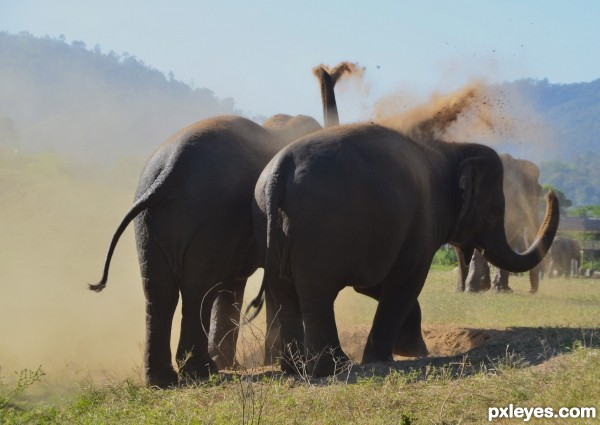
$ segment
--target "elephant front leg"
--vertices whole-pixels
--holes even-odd
[[[469,265],[469,270],[465,284],[465,292],[478,292],[483,289],[489,289],[489,283],[490,279],[489,274],[489,267],[486,260],[481,255],[478,251],[475,251]]]
[[[400,334],[404,321],[408,318],[407,327],[411,328],[413,340],[418,328],[418,332],[420,335],[420,305],[416,311],[418,296],[421,290],[428,272],[428,267],[422,267],[412,274],[406,275],[400,264],[392,274],[383,282],[382,291],[375,315],[372,327],[364,350],[362,363],[384,362],[393,361],[394,346]]]
[[[209,346],[209,354],[219,369],[236,366],[236,348],[238,339],[240,322],[240,312],[243,300],[244,292],[246,283],[246,279],[241,279],[228,284],[223,285],[226,289],[219,292],[213,305],[211,315],[210,323]]]
[[[401,356],[412,357],[418,357],[427,356],[429,353],[422,334],[421,323],[421,310],[418,300],[407,316],[403,321],[393,349],[393,354]],[[358,287],[354,288],[357,292],[368,296],[379,301],[382,289],[382,283],[365,288]]]
[[[509,287],[508,282],[510,273],[508,271],[501,269],[497,269],[496,273],[492,282],[492,291],[497,292],[512,292],[512,289]]]
[[[540,272],[541,268],[542,267],[538,266],[533,269],[529,271],[530,288],[529,292],[533,294],[537,293],[539,286]]]
[[[457,274],[456,289],[457,292],[465,292],[465,283],[469,270],[469,265],[465,260],[463,251],[459,247],[454,247],[458,262]],[[470,258],[466,260],[470,262]]]
[[[175,285],[169,280],[163,280],[144,278],[143,282],[146,299],[146,342],[144,360],[144,368],[146,384],[164,389],[178,384],[178,376],[173,367],[170,345],[172,320],[178,302],[179,294]]]
[[[421,311],[419,302],[417,301],[403,321],[393,348],[393,354],[406,357],[423,357],[429,354],[428,350],[422,335],[421,322]]]

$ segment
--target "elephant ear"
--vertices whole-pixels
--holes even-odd
[[[460,200],[461,206],[459,216],[459,228],[463,228],[471,223],[476,209],[478,193],[480,189],[478,184],[481,180],[481,173],[484,166],[484,158],[476,157],[464,159],[458,167],[458,186],[461,199]]]

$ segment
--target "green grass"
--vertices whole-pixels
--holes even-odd
[[[495,342],[456,357],[432,358],[425,361],[400,361],[391,365],[355,367],[350,374],[341,374],[330,380],[309,381],[267,372],[216,375],[193,387],[160,391],[143,388],[138,378],[120,379],[107,386],[81,380],[76,389],[58,398],[49,398],[47,391],[53,385],[40,375],[40,380],[25,380],[15,392],[15,384],[4,383],[0,387],[0,423],[68,424],[226,424],[230,423],[369,424],[430,424],[487,423],[488,408],[513,405],[524,407],[600,407],[600,282],[591,280],[543,280],[538,295],[528,295],[528,281],[523,277],[511,278],[512,294],[458,294],[454,292],[454,272],[433,270],[420,298],[423,309],[423,320],[428,326],[436,324],[486,330],[496,336]],[[339,313],[343,322],[369,323],[375,303],[348,290],[340,296]],[[538,419],[530,423],[563,423],[554,419]],[[580,420],[571,423],[597,423],[598,419]]]
[[[497,360],[494,370],[483,371],[467,376],[456,375],[441,368],[431,368],[426,377],[410,372],[392,372],[384,376],[368,377],[351,384],[337,383],[326,385],[299,383],[291,378],[271,377],[256,381],[235,380],[222,383],[205,383],[193,388],[161,391],[147,389],[127,381],[112,386],[83,388],[76,399],[57,406],[37,405],[2,408],[0,412],[0,423],[136,424],[145,423],[202,424],[207,423],[317,423],[321,424],[426,423],[486,423],[488,407],[513,405],[527,407],[598,406],[598,383],[600,379],[600,349],[577,348],[567,355],[553,358],[541,366],[531,367],[513,362]]]

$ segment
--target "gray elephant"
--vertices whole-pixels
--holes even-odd
[[[567,238],[556,237],[549,251],[546,261],[546,273],[549,278],[554,277],[554,271],[557,277],[564,275],[568,279],[571,275],[578,276],[579,265],[581,258],[581,246],[578,241]]]
[[[504,223],[503,166],[495,151],[483,145],[450,143],[435,140],[417,141],[391,129],[373,124],[357,124],[325,130],[305,137],[280,151],[268,164],[257,182],[253,212],[257,245],[266,265],[260,295],[268,290],[280,311],[283,371],[297,373],[296,352],[301,349],[307,372],[315,376],[333,374],[337,365],[349,359],[340,347],[333,306],[337,293],[346,286],[368,290],[374,288],[379,295],[379,302],[364,351],[363,362],[390,361],[406,317],[413,315],[434,254],[444,242],[459,246],[469,257],[477,247],[492,264],[514,272],[523,272],[536,266],[544,256],[554,237],[559,221],[558,199],[554,193],[548,193],[545,220],[531,247],[522,254],[515,253],[505,238]]]
[[[180,378],[173,367],[170,346],[172,319],[181,292],[182,304],[181,332],[176,357],[181,377],[203,377],[223,366],[233,362],[239,311],[247,278],[261,265],[254,241],[251,208],[253,190],[260,172],[277,151],[299,137],[321,129],[320,125],[311,117],[278,115],[261,126],[245,118],[230,116],[213,118],[198,122],[178,132],[161,145],[148,161],[140,179],[133,206],[123,219],[112,238],[106,258],[102,280],[89,288],[99,292],[106,286],[110,261],[119,238],[130,222],[134,220],[136,242],[146,302],[146,339],[144,365],[146,383],[151,386],[166,387],[176,384]],[[332,80],[327,72],[317,72],[321,82],[323,105],[334,105]],[[210,339],[206,331],[210,326]]]
[[[512,248],[520,252],[526,251],[535,232],[539,226],[538,219],[539,202],[542,194],[539,182],[539,169],[533,162],[522,159],[516,159],[508,154],[501,154],[501,158],[504,170],[503,190],[506,201],[506,209],[504,223],[507,240]],[[508,282],[510,273],[503,269],[497,269],[494,279],[490,279],[490,268],[485,258],[475,252],[467,269],[462,253],[457,252],[460,267],[457,282],[457,291],[476,292],[489,289],[494,291],[511,292]],[[536,293],[539,287],[539,280],[540,266],[536,267],[529,271],[530,293]]]

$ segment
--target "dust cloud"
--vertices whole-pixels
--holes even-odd
[[[535,161],[544,153],[557,148],[552,132],[532,105],[517,92],[501,85],[489,85],[481,81],[474,81],[449,94],[435,93],[425,102],[410,93],[397,93],[387,96],[376,103],[374,110],[374,120],[382,124],[399,130],[417,138],[434,138],[455,142],[481,143],[493,147],[498,151],[511,153],[519,157],[527,157]]]
[[[108,239],[122,215],[130,207],[140,164],[131,169],[117,167],[103,172],[107,181],[87,181],[79,176],[81,169],[53,154],[44,153],[25,155],[0,150],[0,336],[0,375],[9,382],[16,371],[41,367],[52,381],[130,375],[140,368],[144,333],[144,304],[132,231],[128,228],[114,258],[108,290],[100,296],[89,291],[85,282],[92,282],[100,273]]]

